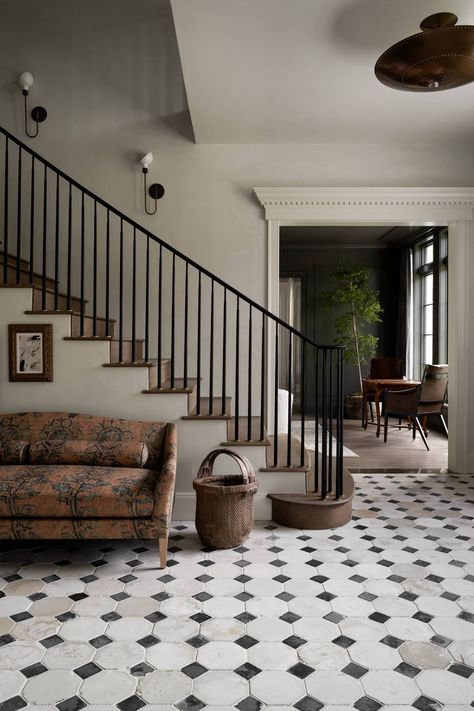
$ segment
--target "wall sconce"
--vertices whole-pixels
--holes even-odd
[[[33,138],[37,136],[39,132],[39,123],[44,122],[47,117],[47,112],[45,108],[41,106],[34,107],[31,112],[31,117],[36,124],[36,132],[32,134],[28,132],[28,116],[27,99],[29,92],[29,88],[34,84],[33,76],[28,72],[23,72],[17,81],[22,89],[24,100],[24,126],[25,132],[28,137]]]
[[[147,214],[154,215],[157,210],[157,201],[162,198],[165,192],[163,185],[156,183],[149,186],[148,193],[155,202],[154,210],[150,211],[147,206],[147,177],[148,169],[153,160],[153,154],[149,151],[140,161],[142,169],[144,184],[144,207]]]

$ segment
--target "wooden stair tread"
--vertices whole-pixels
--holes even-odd
[[[291,494],[279,493],[275,494],[271,493],[267,494],[267,497],[273,500],[289,503],[294,503],[311,506],[316,503],[327,506],[335,505],[349,501],[353,498],[354,492],[354,480],[348,470],[344,467],[343,476],[343,493],[337,500],[334,491],[329,492],[325,499],[322,499],[320,492],[311,492],[304,494],[299,493],[295,494]]]
[[[210,401],[210,397],[200,397],[200,411],[197,415],[197,404],[189,415],[183,416],[183,419],[212,419],[229,420],[231,417],[231,404],[232,400],[229,396],[225,398],[225,414],[222,413],[222,397],[213,397],[212,400],[211,408],[209,407]]]
[[[194,392],[197,382],[197,378],[188,378],[186,388],[184,385],[184,378],[175,378],[174,387],[171,387],[171,381],[168,380],[163,383],[160,388],[156,387],[141,391],[145,394],[189,394]]]
[[[63,340],[74,341],[99,341],[110,342],[110,341],[119,343],[120,339],[116,337],[108,336],[65,336]],[[131,343],[133,339],[127,338],[123,338],[122,341],[127,343]],[[135,341],[137,343],[142,343],[146,340],[137,338]]]
[[[153,368],[158,366],[158,362],[155,358],[147,361],[120,361],[109,363],[103,364],[103,367],[110,368],[135,367],[142,368]],[[161,364],[165,364],[170,362],[170,359],[161,359]]]
[[[269,442],[269,446],[266,453],[266,466],[261,468],[260,471],[300,472],[308,472],[311,468],[311,458],[308,451],[305,448],[304,466],[301,466],[301,444],[299,440],[291,436],[291,466],[287,466],[287,435],[282,433],[278,435],[278,439],[277,466],[274,465],[274,449],[275,435],[268,436]]]

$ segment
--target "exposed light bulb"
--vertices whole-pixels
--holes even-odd
[[[28,72],[25,72],[20,75],[18,82],[20,86],[24,91],[28,91],[28,89],[32,86],[34,82],[32,74]]]
[[[143,169],[148,169],[148,168],[151,164],[153,160],[153,155],[150,151],[140,160],[140,164],[141,164]]]

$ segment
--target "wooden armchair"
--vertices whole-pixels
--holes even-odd
[[[387,442],[388,420],[390,415],[400,418],[411,418],[414,439],[416,435],[416,430],[418,430],[427,449],[429,450],[425,432],[420,421],[420,417],[426,418],[431,415],[438,415],[440,419],[446,435],[448,435],[448,430],[442,412],[442,408],[445,402],[448,384],[448,365],[425,365],[422,381],[420,385],[405,390],[387,391],[385,395],[384,442]]]
[[[402,366],[402,360],[398,357],[377,357],[371,359],[370,368],[368,379],[400,379],[403,377]],[[372,422],[374,421],[372,405],[375,400],[375,386],[369,384],[363,381],[363,396],[362,419],[362,427],[367,430],[369,409],[370,407],[370,415]]]

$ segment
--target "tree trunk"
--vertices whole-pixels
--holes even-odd
[[[352,326],[354,341],[356,355],[358,372],[359,378],[360,392],[362,392],[362,379],[360,357],[359,352],[358,339],[358,335],[356,319],[353,302],[352,305]]]

